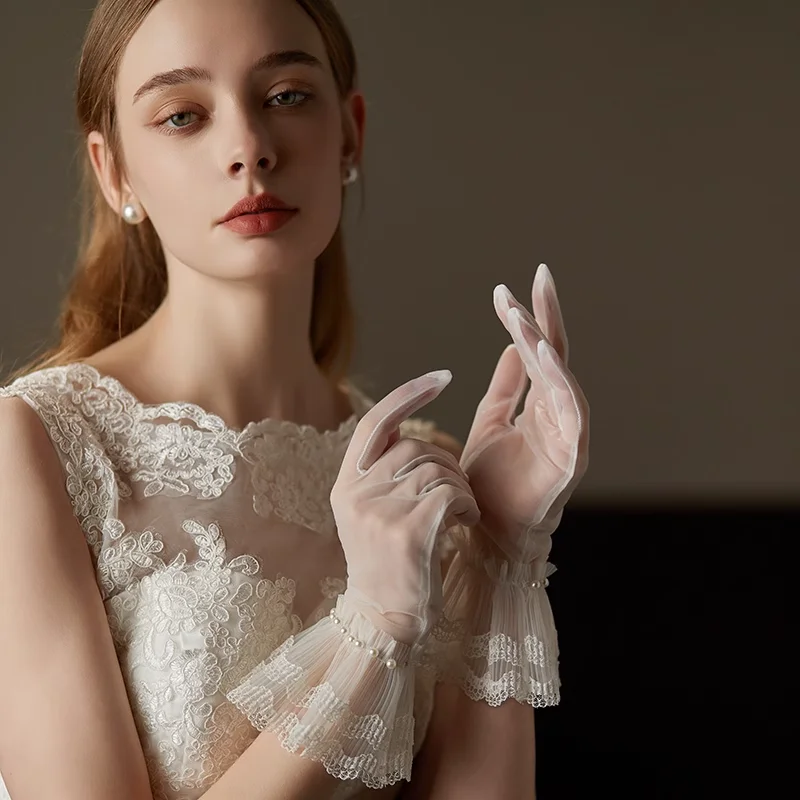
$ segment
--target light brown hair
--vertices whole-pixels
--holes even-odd
[[[15,370],[8,381],[36,370],[82,360],[136,330],[155,312],[167,293],[167,269],[161,243],[149,218],[135,226],[128,225],[109,207],[103,195],[84,146],[81,171],[81,228],[74,275],[62,303],[58,321],[59,341],[24,366]],[[116,165],[125,170],[115,113],[115,87],[119,65],[126,46],[158,0],[98,0],[85,34],[77,73],[76,110],[80,132],[84,138],[94,129],[102,133]],[[331,380],[338,383],[347,373],[352,355],[354,332],[354,317],[350,294],[341,220],[329,245],[316,260],[310,335],[314,360]],[[322,35],[337,87],[342,98],[357,85],[357,63],[353,45],[344,23],[331,0],[295,0],[316,24]]]

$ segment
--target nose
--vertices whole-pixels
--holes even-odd
[[[265,125],[258,120],[250,118],[247,114],[240,114],[229,130],[228,153],[225,160],[228,174],[232,177],[253,177],[261,173],[265,173],[273,170],[276,162],[276,154],[274,144]]]
[[[249,166],[250,162],[249,160],[242,160],[234,161],[230,167],[230,172],[232,176],[242,173],[251,172],[254,174],[261,170],[268,170],[270,167],[270,163],[267,157],[263,156],[256,160],[253,166]]]

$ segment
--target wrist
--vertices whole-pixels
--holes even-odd
[[[480,573],[484,563],[487,579],[497,582],[504,582],[508,580],[521,583],[543,581],[553,569],[547,562],[552,546],[552,534],[538,527],[514,531],[496,530],[488,527],[482,523],[470,528],[462,528],[454,539],[454,545],[463,556],[470,567]]]
[[[529,562],[513,560],[502,554],[494,553],[489,554],[472,551],[464,554],[464,566],[469,580],[475,583],[485,583],[493,585],[507,585],[533,590],[546,589],[549,584],[549,577],[557,568],[544,557],[537,558]]]
[[[529,563],[513,562],[503,558],[472,558],[470,553],[459,552],[447,576],[444,587],[444,608],[441,620],[434,633],[434,651],[441,680],[459,683],[470,698],[498,705],[511,698],[537,707],[555,705],[559,702],[558,649],[557,634],[546,590],[550,575],[556,568],[543,559]]]
[[[396,669],[419,665],[424,645],[415,626],[399,624],[390,620],[359,592],[349,587],[337,600],[336,606],[330,612],[329,619],[344,641],[358,649],[363,649],[365,653],[390,669]]]

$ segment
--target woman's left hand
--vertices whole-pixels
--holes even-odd
[[[545,264],[539,266],[532,284],[533,317],[501,283],[494,291],[494,308],[513,341],[501,354],[487,391],[479,404],[460,460],[482,514],[476,529],[486,534],[479,537],[494,553],[498,547],[502,558],[525,563],[538,559],[546,561],[551,547],[550,536],[560,522],[563,508],[588,467],[589,407],[582,390],[567,366],[568,342],[552,276]],[[521,413],[514,416],[529,379],[530,384]]]

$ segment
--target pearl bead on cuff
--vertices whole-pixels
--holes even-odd
[[[336,609],[332,609],[329,616],[333,624],[338,627],[341,634],[346,637],[348,642],[352,643],[355,647],[360,648],[365,644],[349,633],[348,629],[342,625],[341,620],[336,615]],[[380,661],[385,665],[387,669],[393,670],[398,666],[396,660],[391,658],[384,660],[380,655],[377,649],[370,647],[367,651],[370,656]]]

